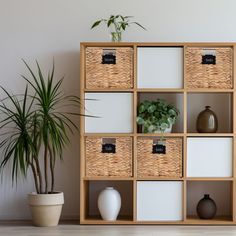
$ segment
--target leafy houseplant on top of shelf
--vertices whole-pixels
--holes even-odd
[[[135,24],[145,30],[147,29],[137,22],[130,22],[130,18],[132,18],[132,16],[113,15],[112,15],[107,19],[101,19],[96,21],[91,27],[91,29],[95,28],[96,27],[102,22],[104,22],[111,31],[111,41],[115,42],[119,42],[122,41],[122,34],[126,29],[128,27],[133,24]]]
[[[55,176],[54,175],[55,163],[57,159],[62,159],[63,149],[70,141],[68,134],[79,128],[70,116],[78,116],[76,109],[80,107],[80,100],[77,96],[64,94],[61,87],[64,78],[57,81],[54,78],[54,62],[52,69],[45,78],[37,61],[37,73],[34,73],[27,63],[24,62],[29,71],[31,79],[23,76],[27,84],[23,95],[14,95],[8,92],[5,88],[1,88],[6,97],[1,100],[0,107],[1,118],[0,122],[1,142],[0,140],[1,158],[0,170],[3,170],[7,165],[11,165],[12,169],[12,181],[17,181],[18,175],[21,174],[26,177],[29,169],[32,171],[35,185],[36,192],[28,195],[28,199],[32,214],[34,224],[37,226],[54,226],[58,224],[64,199],[63,192],[56,192],[54,189]],[[28,92],[28,86],[32,91],[33,96]],[[74,112],[69,112],[72,108]]]
[[[179,110],[173,105],[172,104],[168,104],[165,100],[159,99],[155,100],[157,101],[148,101],[146,100],[138,105],[138,109],[137,124],[141,126],[142,128],[142,132],[147,133],[166,133],[171,132],[172,128],[172,125],[174,125],[176,121],[179,114]]]

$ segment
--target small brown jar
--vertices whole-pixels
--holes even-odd
[[[209,108],[211,108],[210,106],[206,106],[205,108],[206,109],[199,113],[197,120],[196,128],[199,133],[213,133],[217,132],[218,126],[218,122],[216,114]]]
[[[198,202],[197,209],[197,213],[199,217],[199,218],[204,219],[212,219],[216,215],[217,209],[216,203],[215,203],[213,199],[210,198],[209,194],[204,194],[204,198],[203,198]]]

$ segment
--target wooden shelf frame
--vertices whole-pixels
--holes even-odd
[[[130,224],[134,224],[179,225],[236,225],[236,150],[236,76],[236,59],[233,60],[233,89],[187,89],[185,79],[185,61],[183,56],[183,65],[184,69],[183,82],[183,88],[177,89],[160,89],[156,88],[144,89],[137,88],[137,47],[182,47],[185,53],[186,47],[233,47],[234,57],[236,56],[236,43],[206,42],[176,42],[170,43],[144,42],[123,42],[119,43],[105,42],[82,42],[80,46],[80,97],[83,102],[85,93],[114,92],[133,93],[133,133],[85,133],[84,124],[84,117],[80,117],[80,224],[100,224],[104,225],[111,224],[123,225]],[[183,178],[157,178],[153,177],[141,178],[137,177],[137,153],[135,147],[133,150],[133,176],[125,178],[119,177],[86,177],[85,173],[84,138],[87,136],[129,136],[133,138],[134,147],[137,145],[137,137],[146,137],[161,136],[161,134],[145,134],[137,133],[136,118],[136,110],[138,93],[183,93],[183,133],[172,133],[162,135],[165,137],[183,137]],[[131,89],[85,89],[85,51],[86,47],[94,47],[132,47],[134,50],[134,87]],[[187,156],[186,148],[187,142],[187,137],[233,137],[233,176],[229,178],[190,178],[186,176]],[[136,207],[137,199],[137,181],[146,181],[144,180],[177,181],[183,181],[183,221],[137,221],[137,211]],[[188,94],[192,93],[231,93],[233,98],[233,109],[232,118],[233,124],[232,133],[200,133],[188,133],[187,126],[187,106]],[[126,219],[121,218],[114,222],[104,221],[100,219],[100,217],[91,218],[86,216],[88,202],[87,201],[86,196],[88,196],[86,185],[88,181],[130,181],[133,185],[133,216]],[[225,216],[216,218],[212,220],[202,220],[196,217],[188,216],[187,213],[187,181],[232,181],[232,209],[232,217]],[[84,113],[83,106],[79,112]]]

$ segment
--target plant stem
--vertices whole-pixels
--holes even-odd
[[[34,181],[37,194],[39,194],[40,193],[38,181],[36,168],[35,167],[33,163],[32,162],[28,163],[30,164],[34,178]]]
[[[49,147],[50,164],[51,182],[51,193],[55,192],[54,191],[54,185],[55,181],[54,178],[54,173],[55,159],[51,149],[51,147]]]
[[[45,184],[45,194],[48,194],[48,182],[47,167],[48,169],[47,165],[48,167],[47,162],[48,148],[48,147],[46,144],[44,151],[44,170]]]
[[[34,156],[33,158],[35,162],[37,173],[39,180],[39,192],[42,193],[43,192],[42,187],[42,176],[39,162],[37,158],[37,157]]]

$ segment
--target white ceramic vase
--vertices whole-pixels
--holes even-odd
[[[107,187],[102,191],[100,193],[98,199],[98,207],[103,220],[110,221],[114,221],[116,220],[120,210],[121,206],[121,198],[119,192],[112,187]]]

